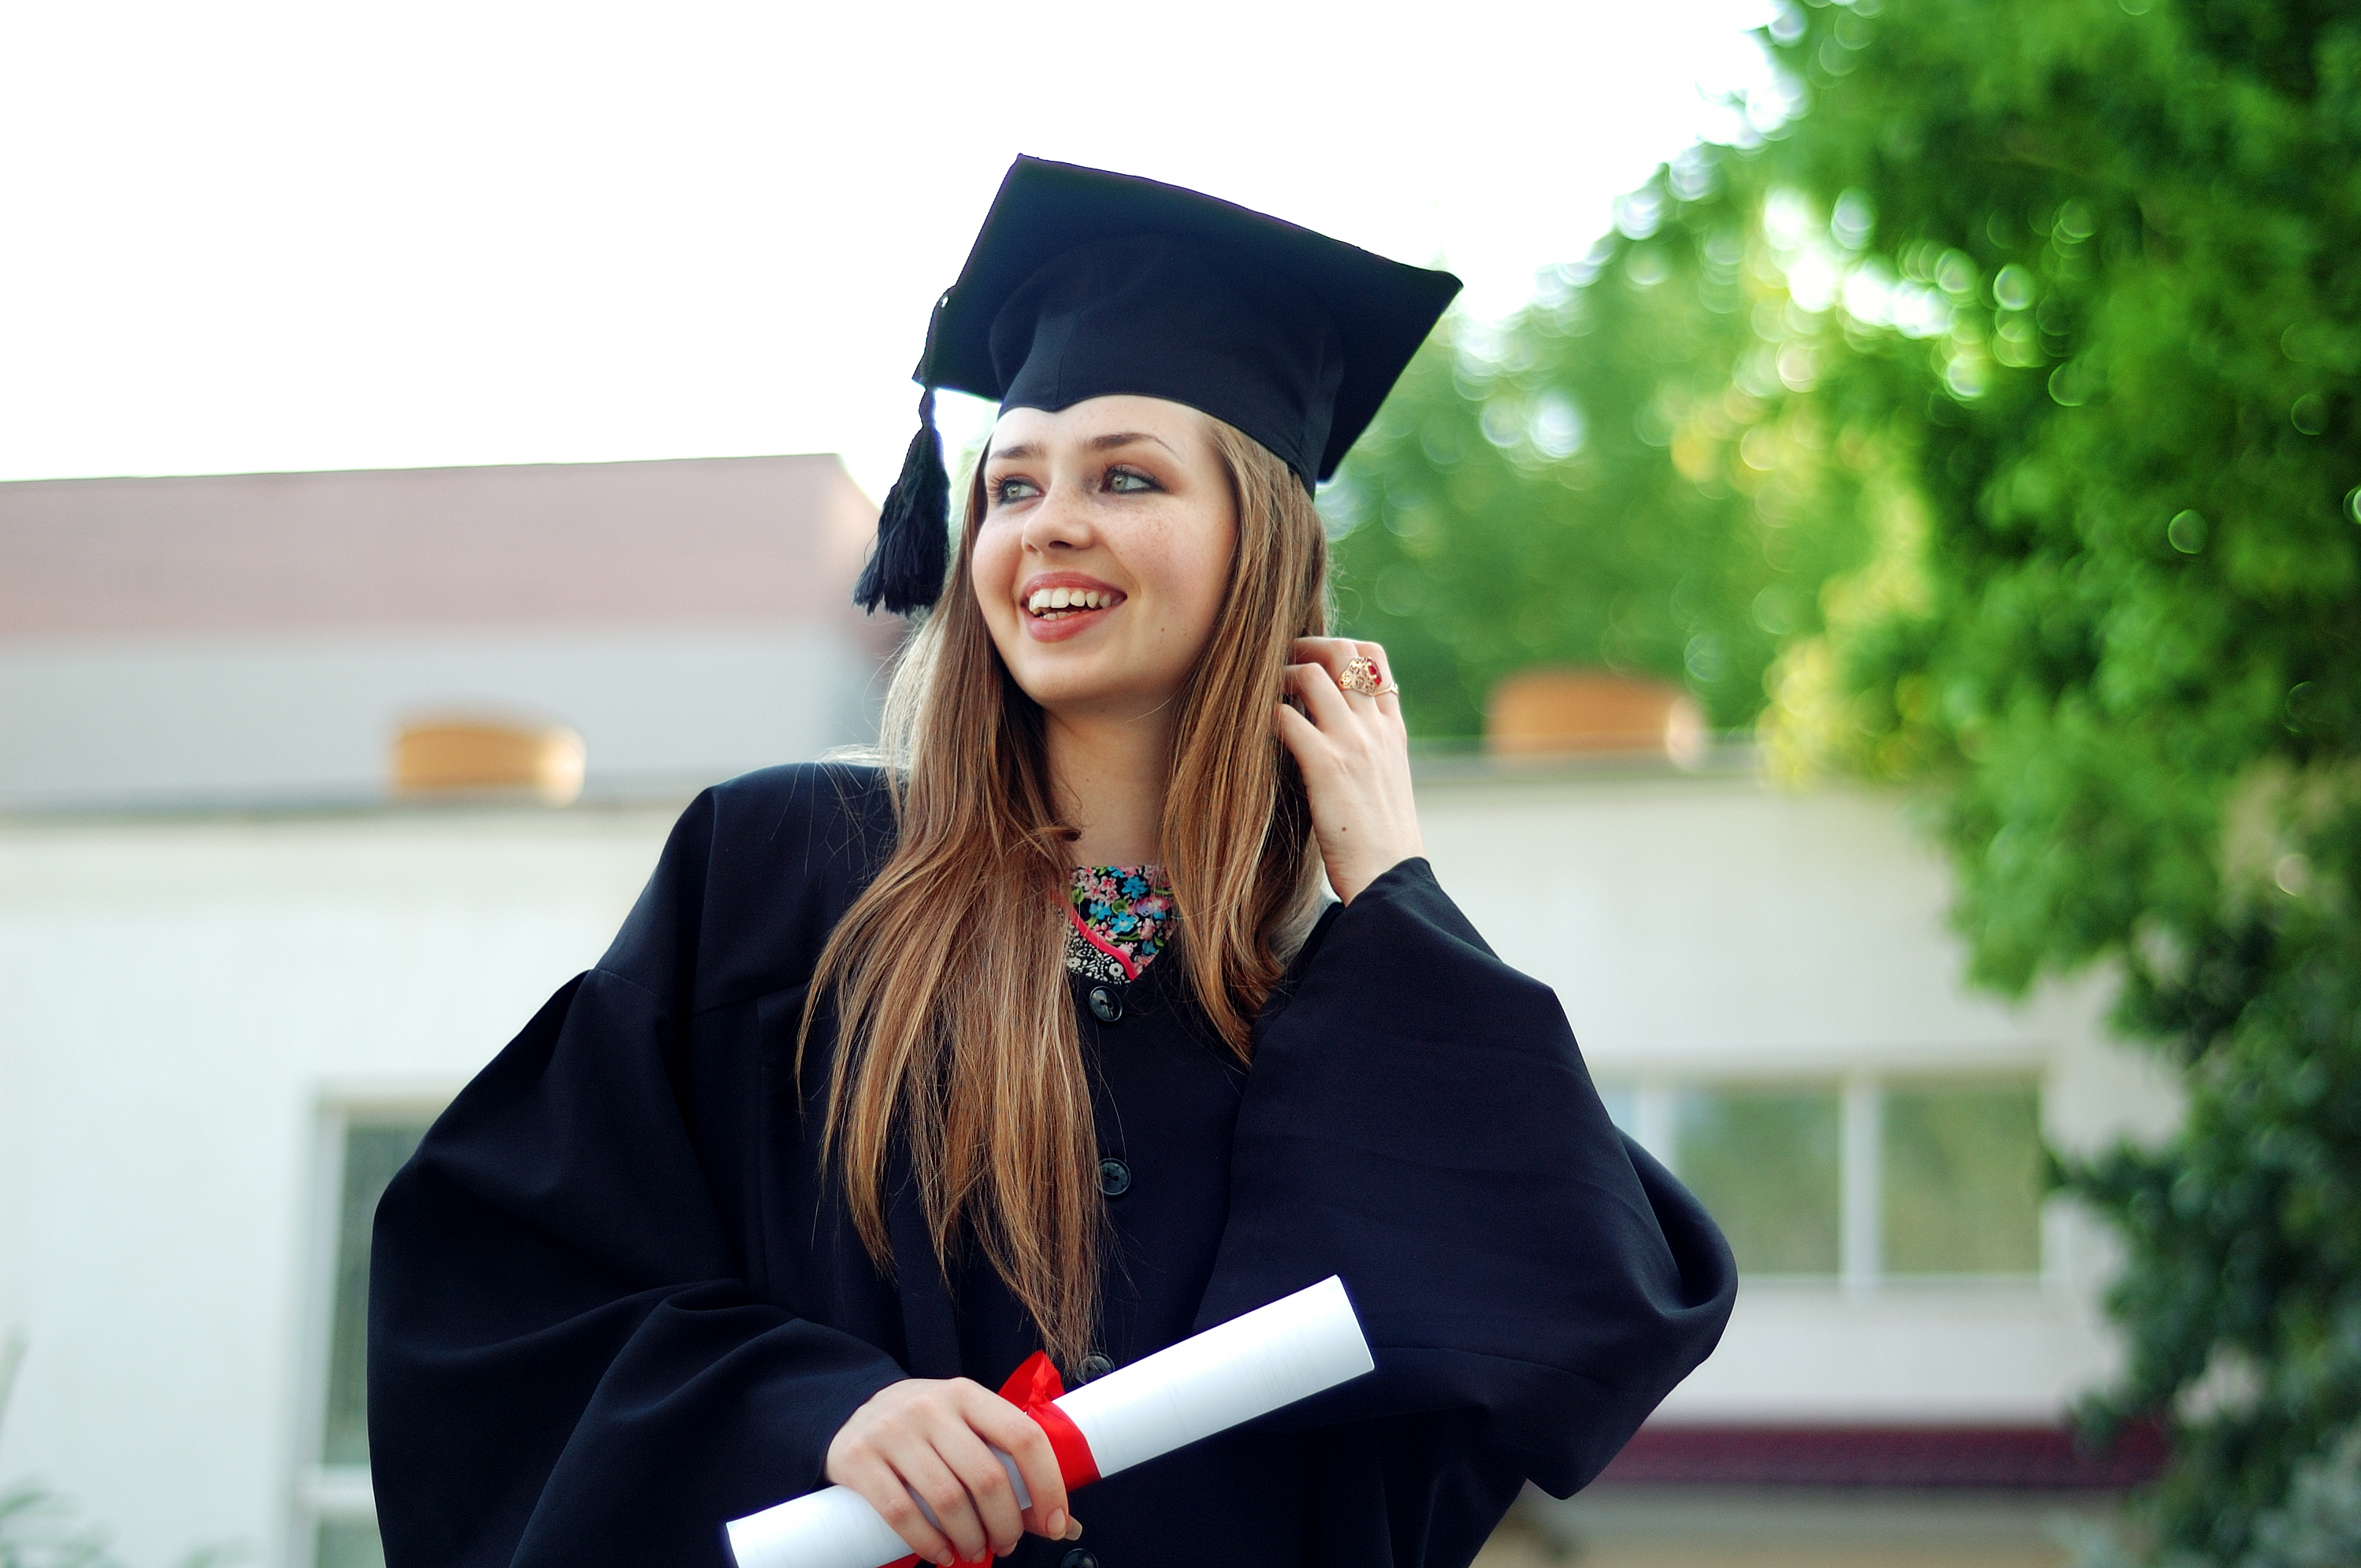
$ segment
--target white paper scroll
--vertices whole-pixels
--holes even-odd
[[[1370,1371],[1374,1363],[1341,1280],[1333,1277],[1177,1343],[1069,1392],[1055,1401],[1085,1437],[1102,1477],[1249,1420]],[[726,1531],[739,1568],[878,1568],[909,1554],[909,1549],[860,1496],[842,1486],[831,1486],[729,1523]]]

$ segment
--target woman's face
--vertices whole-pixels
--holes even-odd
[[[1090,399],[1056,413],[1013,408],[999,418],[984,461],[985,511],[972,553],[972,585],[996,646],[1019,686],[1050,713],[1065,717],[1138,718],[1164,707],[1179,693],[1208,642],[1226,588],[1236,534],[1235,505],[1208,417],[1181,404],[1137,395]]]

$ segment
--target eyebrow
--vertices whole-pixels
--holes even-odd
[[[1087,449],[1093,452],[1104,452],[1144,442],[1152,442],[1178,457],[1180,454],[1161,438],[1146,432],[1125,432],[1110,433],[1093,438],[1087,444]],[[991,451],[987,455],[986,462],[1029,460],[1041,456],[1043,449],[1039,444],[1027,443]]]

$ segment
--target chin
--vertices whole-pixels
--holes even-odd
[[[1151,711],[1167,699],[1143,692],[1139,682],[1113,677],[1104,671],[1072,668],[1048,670],[1021,670],[1015,672],[1017,685],[1040,707],[1055,715],[1126,717]]]
[[[1122,661],[1112,648],[1063,642],[1038,643],[1027,640],[1013,650],[1017,656],[1012,659],[1005,650],[1002,656],[1022,687],[1038,700],[1046,694],[1111,688],[1124,685]]]
[[[1092,678],[1082,671],[1037,672],[1019,672],[1016,684],[1038,706],[1049,711],[1098,709],[1124,696],[1120,684]]]

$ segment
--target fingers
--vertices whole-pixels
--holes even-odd
[[[999,1555],[1013,1548],[1024,1533],[1024,1522],[1010,1475],[988,1445],[969,1427],[946,1431],[938,1442],[938,1451],[952,1473],[985,1541],[981,1550],[968,1553],[970,1562],[984,1554]],[[950,1531],[966,1552],[969,1542],[958,1530]]]
[[[1290,664],[1306,664],[1317,666],[1327,674],[1332,683],[1340,686],[1347,662],[1358,652],[1358,644],[1349,640],[1328,637],[1297,638],[1291,645],[1289,657]]]
[[[1345,690],[1338,672],[1349,679],[1363,675],[1360,660],[1376,681],[1391,685],[1379,645],[1342,639],[1301,639],[1293,643],[1283,687],[1301,707],[1274,704],[1273,730],[1301,770],[1322,857],[1336,896],[1349,904],[1358,892],[1401,861],[1424,852],[1417,824],[1406,729],[1393,692]]]
[[[935,1380],[907,1379],[882,1390],[851,1418],[830,1443],[824,1475],[860,1494],[919,1556],[935,1563],[974,1563],[1012,1551],[1028,1528],[1054,1539],[1075,1540],[1081,1528],[1067,1512],[1068,1499],[1053,1451],[1038,1425],[1008,1401],[966,1379]],[[1008,1454],[1032,1506],[1027,1507],[1001,1453]]]
[[[1372,663],[1379,688],[1370,696],[1379,711],[1397,718],[1400,714],[1399,688],[1393,678],[1390,665],[1381,646],[1371,641],[1357,644],[1363,655]]]
[[[1324,672],[1353,711],[1378,713],[1398,720],[1400,713],[1399,696],[1383,648],[1377,643],[1339,638],[1307,638],[1295,640],[1290,654],[1292,663],[1316,666]]]
[[[1381,649],[1373,643],[1354,641],[1347,644],[1352,651],[1347,656],[1339,679],[1340,686],[1357,706],[1364,704],[1374,706],[1378,690],[1388,684]]]
[[[1353,644],[1358,658],[1366,662],[1375,682],[1375,689],[1364,692],[1356,689],[1351,694],[1364,699],[1382,711],[1399,711],[1398,696],[1384,651],[1381,646],[1373,642],[1360,641]]]
[[[956,1438],[942,1432],[936,1448],[910,1454],[902,1476],[922,1502],[935,1511],[935,1521],[950,1538],[961,1563],[974,1563],[992,1555],[992,1536],[975,1509],[975,1501],[968,1493],[968,1478],[952,1467],[943,1448],[956,1448]]]
[[[1340,637],[1301,637],[1292,641],[1290,653],[1290,662],[1320,662],[1339,669],[1345,661],[1358,654],[1363,656],[1382,655],[1382,648],[1378,644]]]
[[[1325,663],[1315,662],[1288,665],[1283,674],[1288,687],[1304,702],[1304,717],[1323,731],[1333,731],[1349,718],[1353,709]]]
[[[1404,734],[1399,702],[1392,693],[1374,696],[1366,693],[1346,693],[1339,688],[1324,663],[1289,664],[1284,671],[1285,689],[1297,695],[1303,704],[1304,715],[1320,733],[1335,742],[1389,750],[1402,744]]]
[[[1025,1526],[1052,1539],[1069,1539],[1068,1494],[1053,1451],[1040,1426],[1014,1405],[995,1395],[980,1401],[971,1423],[982,1439],[1015,1460],[1031,1502],[1022,1517]]]
[[[928,1520],[902,1475],[874,1453],[862,1453],[831,1468],[831,1478],[860,1495],[914,1552],[926,1562],[939,1563],[955,1560],[956,1549],[949,1537]]]
[[[1341,689],[1352,689],[1345,684],[1349,667],[1355,660],[1366,661],[1380,687],[1391,684],[1389,665],[1381,644],[1340,637],[1296,638],[1290,647],[1290,663],[1317,663],[1326,670]]]
[[[1312,720],[1285,702],[1275,705],[1274,724],[1279,737],[1295,761],[1298,767],[1309,777],[1313,772],[1318,756],[1316,749],[1320,744],[1320,732]]]

